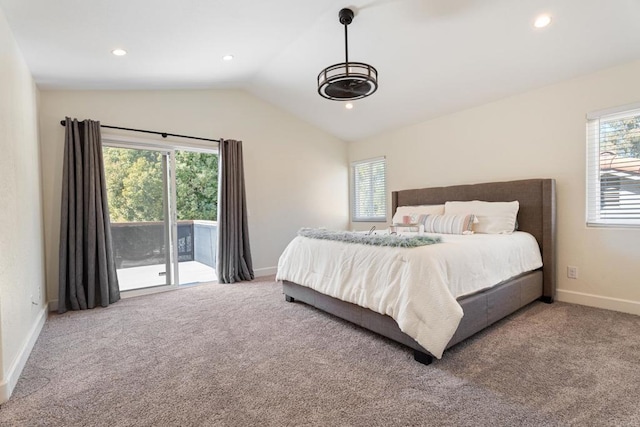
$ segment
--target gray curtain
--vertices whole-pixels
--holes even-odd
[[[99,305],[105,307],[119,300],[120,294],[113,252],[102,151],[100,122],[87,120],[80,122],[67,117],[66,121],[61,210],[58,312],[63,313],[70,309],[75,310],[93,308]]]
[[[246,203],[242,148],[242,141],[221,140],[219,146],[219,160],[218,227],[219,231],[218,244],[217,275],[220,283],[232,283],[245,280],[252,280],[254,276],[250,250]]]

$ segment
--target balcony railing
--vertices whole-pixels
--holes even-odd
[[[161,222],[121,222],[111,224],[114,250],[117,268],[122,269],[152,265],[165,264],[166,250],[165,224]],[[196,261],[214,268],[217,252],[217,221],[188,220],[177,222],[177,235],[178,262]]]
[[[165,285],[172,282],[172,278],[167,276],[166,256],[165,226],[163,222],[128,222],[124,223],[112,223],[111,226],[120,290],[124,291]],[[178,233],[177,241],[179,268],[179,285],[186,285],[196,283],[216,281],[215,266],[217,250],[217,223],[213,221],[190,220],[188,221],[179,221],[177,229]]]

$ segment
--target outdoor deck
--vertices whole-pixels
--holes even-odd
[[[157,264],[144,266],[118,269],[117,272],[121,292],[122,291],[160,286],[166,285],[166,277],[160,274],[166,271],[165,264]],[[196,261],[179,262],[180,286],[206,282],[213,282],[218,280],[214,269],[206,265]]]
[[[120,290],[124,291],[162,286],[166,286],[166,266],[164,262],[167,246],[164,222],[123,222],[111,224]],[[177,258],[179,266],[179,285],[184,286],[199,283],[214,282],[218,280],[214,269],[217,249],[217,225],[216,221],[192,220],[177,221]]]

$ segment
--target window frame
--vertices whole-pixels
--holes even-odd
[[[592,112],[586,115],[586,156],[586,223],[587,227],[630,228],[640,228],[640,218],[616,219],[602,217],[601,199],[603,196],[601,182],[601,172],[602,152],[609,151],[607,147],[602,147],[600,127],[601,122],[625,118],[636,118],[640,120],[640,103],[626,105]],[[640,207],[633,207],[631,215],[640,215]],[[640,205],[640,195],[634,201]],[[638,188],[640,188],[640,176],[638,179]]]
[[[388,215],[387,210],[388,199],[387,196],[387,174],[386,155],[377,157],[354,161],[350,165],[350,199],[351,222],[387,222]],[[383,211],[382,215],[376,216],[362,216],[358,215],[356,204],[357,199],[356,190],[356,170],[359,165],[371,165],[381,161],[384,169],[383,176]],[[369,195],[371,204],[373,204],[373,192],[371,187]]]

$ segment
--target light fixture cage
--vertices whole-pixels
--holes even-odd
[[[349,101],[361,99],[371,95],[378,89],[378,73],[375,67],[365,63],[359,62],[350,62],[348,56],[348,38],[347,27],[353,20],[354,14],[351,9],[345,8],[339,11],[339,21],[344,25],[345,33],[345,62],[332,65],[322,70],[319,74],[317,80],[319,94],[326,99],[340,101]]]
[[[340,63],[332,65],[322,70],[318,76],[318,93],[325,98],[340,101],[361,99],[374,93],[378,87],[378,74],[376,68],[368,64],[359,62],[349,62],[347,63]]]

